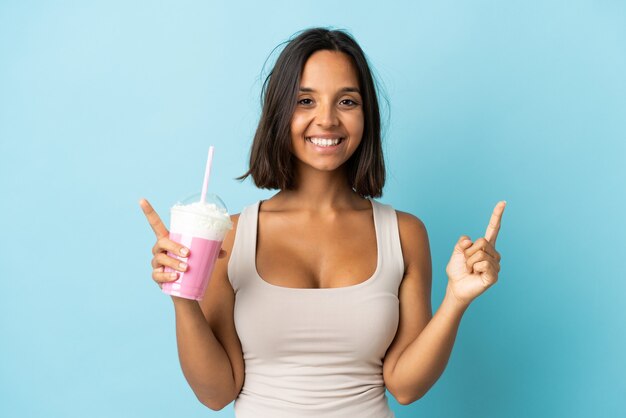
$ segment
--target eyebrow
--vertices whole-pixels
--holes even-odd
[[[355,92],[360,94],[360,90],[356,87],[345,87],[341,89],[340,92]],[[300,92],[317,92],[313,89],[308,87],[304,87],[302,85],[299,89]]]

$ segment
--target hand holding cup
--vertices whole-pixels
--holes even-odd
[[[169,238],[170,233],[157,213],[146,199],[140,199],[139,204],[150,225],[156,236],[157,240],[152,249],[153,257],[151,261],[152,270],[152,278],[161,288],[163,283],[173,282],[177,280],[179,275],[176,271],[165,272],[165,268],[182,272],[186,271],[187,267],[186,263],[177,258],[169,256],[168,253],[178,255],[182,258],[188,258],[190,254],[189,249]],[[219,258],[226,257],[226,252],[220,249]]]

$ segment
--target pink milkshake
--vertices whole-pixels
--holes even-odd
[[[199,201],[189,204],[176,204],[171,209],[170,232],[170,239],[181,244],[190,250],[189,256],[184,258],[168,251],[168,256],[179,259],[187,263],[188,267],[184,272],[176,271],[180,277],[175,281],[162,284],[162,291],[167,294],[188,299],[201,300],[207,288],[214,266],[219,254],[222,242],[228,230],[232,229],[232,223],[224,204],[216,195],[208,194],[205,201]],[[169,272],[175,271],[167,266],[164,271]]]

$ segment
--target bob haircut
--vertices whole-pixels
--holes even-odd
[[[273,68],[265,80],[262,89],[262,112],[251,148],[249,170],[236,180],[243,180],[251,175],[256,186],[265,189],[292,189],[296,188],[295,177],[294,156],[292,150],[290,124],[296,105],[302,71],[307,60],[314,53],[321,50],[342,52],[350,57],[358,74],[359,87],[363,103],[364,125],[362,141],[354,153],[346,163],[347,179],[353,190],[363,197],[381,197],[385,181],[385,168],[382,147],[380,114],[375,84],[364,53],[360,47],[350,34],[341,30],[331,30],[324,28],[311,28],[298,33],[296,37],[286,41],[287,45],[280,54]]]

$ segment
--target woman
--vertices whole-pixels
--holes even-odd
[[[442,374],[450,355],[460,320],[469,303],[497,280],[500,256],[494,247],[505,202],[497,204],[485,236],[473,242],[465,235],[458,240],[446,270],[449,278],[446,296],[434,317],[431,312],[431,262],[426,228],[418,218],[372,199],[381,196],[385,178],[380,132],[380,119],[374,83],[364,54],[356,42],[345,32],[315,28],[300,33],[284,48],[263,88],[264,106],[252,147],[249,171],[240,178],[251,175],[257,187],[281,190],[269,199],[247,206],[240,214],[231,216],[235,226],[227,237],[204,299],[200,302],[174,297],[178,350],[183,373],[200,401],[216,411],[235,400],[236,417],[393,417],[385,395],[385,388],[403,405],[421,398]],[[163,272],[164,265],[184,272],[178,261],[166,255],[167,250],[185,256],[184,247],[168,239],[168,231],[146,200],[140,203],[158,238],[153,250],[153,279],[159,283],[176,279]]]

